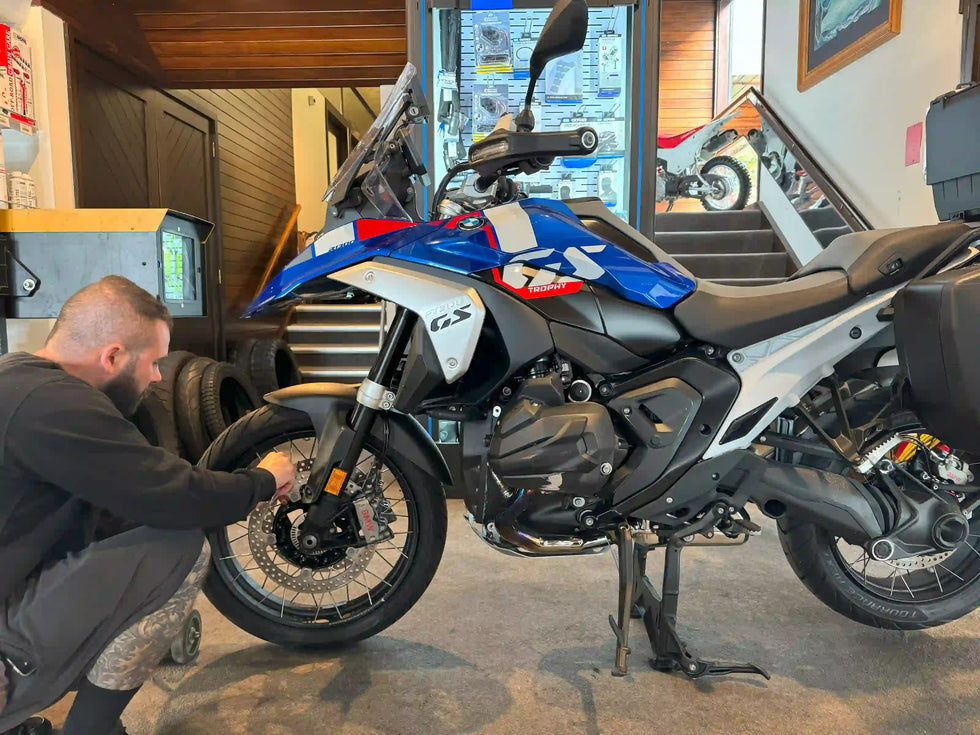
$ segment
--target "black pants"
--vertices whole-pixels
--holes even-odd
[[[141,527],[92,545],[47,568],[0,604],[0,652],[14,658],[28,658],[33,673],[22,676],[8,666],[9,694],[7,705],[0,714],[0,734],[59,700],[80,682],[104,649],[129,626],[161,607],[173,596],[202,552],[203,534],[199,531],[167,531]]]

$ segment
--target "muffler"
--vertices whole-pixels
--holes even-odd
[[[884,533],[884,517],[874,496],[861,484],[849,478],[834,473],[809,468],[776,464],[759,457],[756,458],[768,466],[759,467],[745,479],[750,482],[749,497],[768,517],[777,518],[787,515],[811,522],[843,538],[849,543],[860,545]]]

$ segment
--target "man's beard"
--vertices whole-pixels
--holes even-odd
[[[107,395],[123,416],[128,418],[134,415],[143,397],[143,393],[140,389],[135,374],[135,360],[121,372],[102,386],[102,392]]]

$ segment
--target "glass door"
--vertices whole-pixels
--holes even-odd
[[[590,7],[587,43],[580,53],[550,62],[537,86],[533,106],[537,130],[552,131],[591,125],[599,134],[599,146],[594,157],[558,159],[548,170],[517,178],[518,186],[531,197],[566,199],[589,196],[598,197],[619,217],[629,220],[631,172],[629,153],[632,149],[633,81],[631,74],[633,5]],[[431,143],[434,156],[433,181],[438,182],[453,165],[467,157],[470,145],[488,135],[502,114],[520,112],[527,87],[529,56],[551,8],[481,10],[438,8],[433,10],[431,83],[433,112]]]

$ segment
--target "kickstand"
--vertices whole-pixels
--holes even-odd
[[[619,600],[618,619],[610,616],[609,621],[617,639],[616,661],[612,672],[614,676],[624,676],[628,673],[629,629],[631,618],[641,614],[654,654],[651,665],[654,669],[665,672],[680,671],[691,679],[742,673],[762,675],[767,680],[771,678],[768,672],[753,664],[708,661],[700,659],[694,650],[687,646],[679,636],[676,629],[680,576],[680,555],[683,548],[683,540],[671,540],[666,547],[663,576],[662,595],[658,593],[646,575],[647,546],[635,544],[630,526],[621,524],[616,534],[619,554]]]

